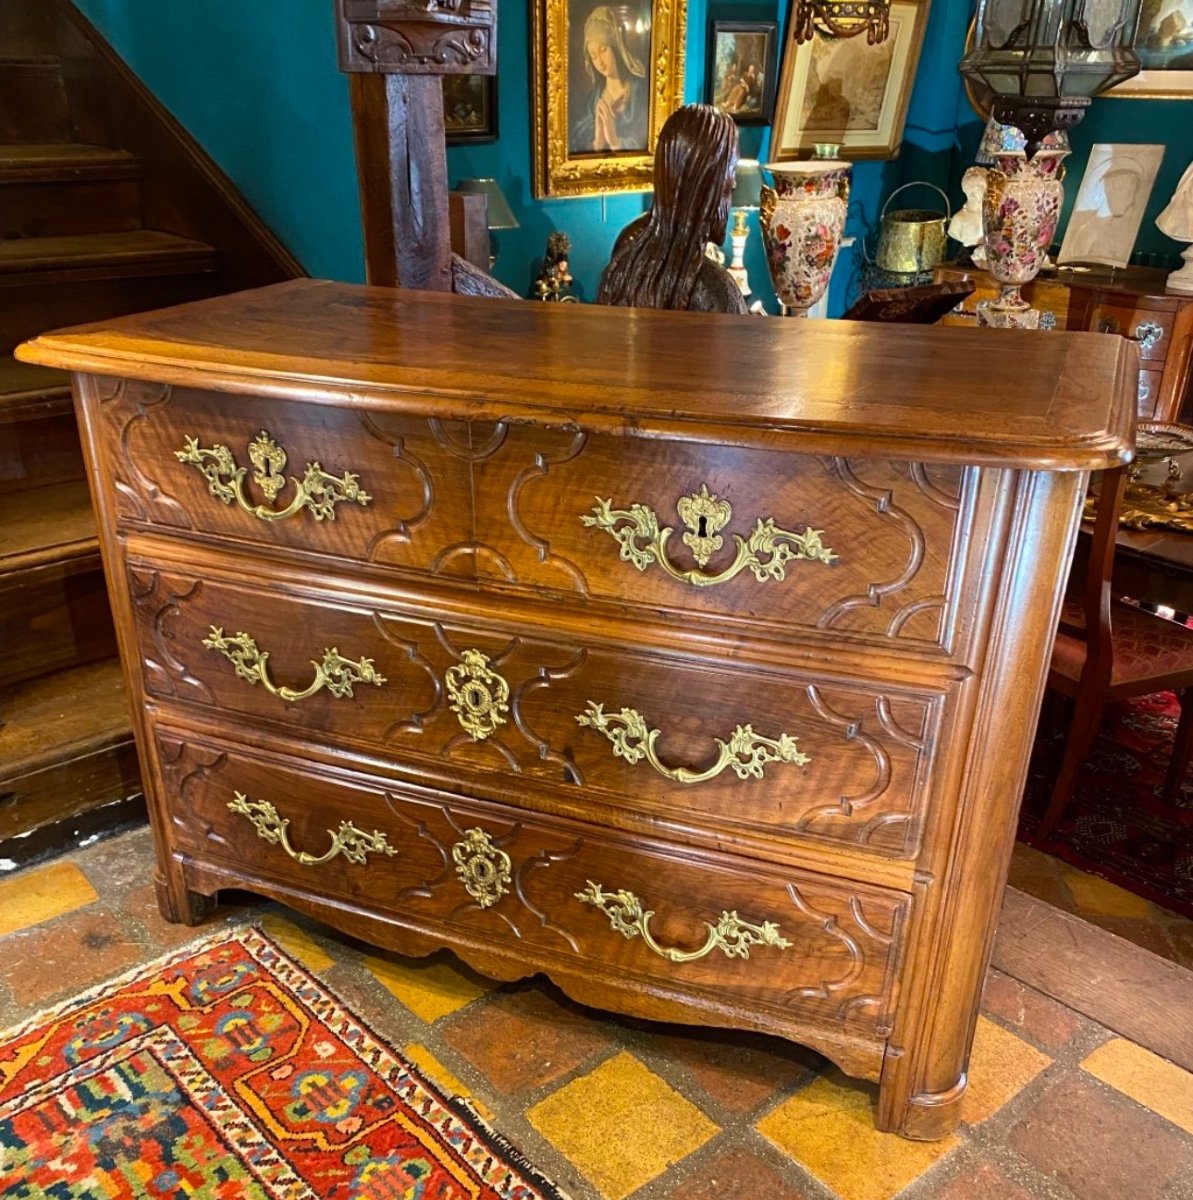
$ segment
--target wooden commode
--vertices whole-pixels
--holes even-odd
[[[880,1088],[877,1124],[915,1138],[940,1138],[957,1124],[978,998],[994,931],[1051,641],[1088,472],[1128,459],[1138,351],[1118,337],[903,328],[505,302],[302,281],[41,337],[20,349],[22,359],[72,369],[155,832],[162,911],[173,921],[197,921],[222,886],[253,889],[373,942],[416,956],[446,946],[482,972],[506,980],[542,971],[578,1001],[642,1017],[765,1031],[809,1045]]]

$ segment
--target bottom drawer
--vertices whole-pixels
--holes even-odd
[[[601,973],[697,998],[768,1011],[783,1021],[831,1024],[855,1039],[880,1041],[888,1035],[896,1001],[902,941],[912,897],[902,893],[721,855],[708,855],[600,828],[438,793],[399,792],[384,780],[332,771],[286,757],[162,727],[156,741],[170,809],[172,849],[199,859],[231,865],[244,875],[297,887],[312,896],[354,905],[451,943],[456,929],[471,943],[514,945],[533,971],[589,965]]]

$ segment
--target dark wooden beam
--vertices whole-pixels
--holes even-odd
[[[1193,1071],[1193,972],[1022,892],[1007,887],[991,965],[1100,1024],[1188,1070]]]

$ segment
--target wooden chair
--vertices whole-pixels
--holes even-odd
[[[1103,474],[1085,579],[1071,577],[1052,657],[1047,686],[1074,700],[1074,711],[1061,766],[1039,834],[1048,838],[1066,809],[1081,768],[1093,746],[1107,704],[1160,691],[1175,690],[1182,702],[1173,755],[1162,792],[1165,801],[1173,800],[1193,754],[1193,632],[1112,597],[1112,572],[1118,516],[1127,479],[1126,468],[1117,468]]]

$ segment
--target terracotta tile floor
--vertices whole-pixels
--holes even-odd
[[[871,1114],[875,1088],[848,1081],[811,1052],[770,1039],[620,1020],[576,1006],[540,980],[497,986],[466,971],[446,953],[423,962],[379,954],[271,904],[235,896],[199,931],[166,925],[157,914],[150,887],[151,849],[147,830],[138,830],[0,881],[0,1029],[88,985],[227,924],[254,918],[445,1090],[470,1097],[486,1117],[577,1200],[987,1200],[1193,1200],[1193,1076],[1005,976],[991,973],[977,1035],[964,1123],[955,1139],[930,1146],[874,1133]],[[1049,900],[1069,898],[1067,906],[1096,921],[1151,922],[1175,954],[1171,922],[1139,908],[1134,898],[1027,851],[1016,858],[1016,882],[1023,887],[1049,879]]]

